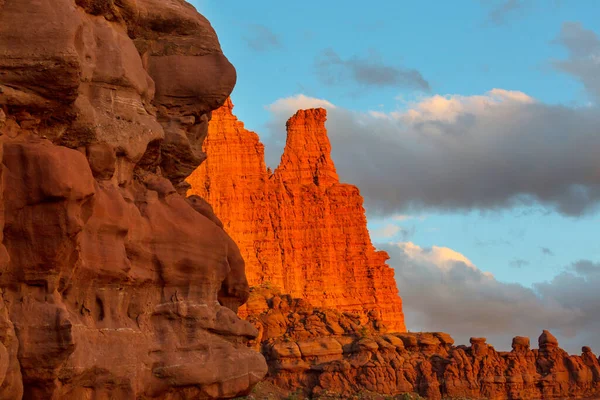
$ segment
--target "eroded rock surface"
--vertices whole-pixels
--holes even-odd
[[[229,398],[246,392],[267,373],[264,358],[245,344],[258,334],[254,326],[236,317],[237,308],[247,300],[249,291],[240,252],[209,207],[179,194],[187,189],[183,181],[206,157],[201,148],[212,110],[224,103],[236,82],[235,70],[222,53],[216,35],[208,21],[182,0],[41,0],[33,3],[19,0],[1,0],[0,5],[0,290],[0,398],[5,399],[146,399]]]
[[[538,349],[531,349],[528,337],[514,337],[511,352],[497,351],[482,338],[471,338],[470,346],[456,345],[449,335],[441,332],[425,333],[379,333],[372,322],[363,325],[358,315],[329,309],[315,308],[303,299],[297,299],[262,288],[250,295],[267,301],[269,310],[249,318],[260,332],[254,345],[262,351],[270,365],[267,382],[290,393],[302,392],[305,397],[324,399],[347,398],[386,398],[404,393],[410,393],[430,399],[547,399],[600,398],[600,361],[589,347],[583,347],[581,356],[571,356],[558,347],[558,341],[546,330],[538,339]],[[381,395],[372,397],[355,397],[360,393],[377,393]]]
[[[367,228],[363,200],[356,186],[340,183],[330,154],[331,148],[325,127],[326,113],[324,109],[301,110],[287,122],[287,142],[280,164],[273,173],[266,169],[264,157],[264,147],[255,133],[245,129],[243,124],[232,113],[233,104],[228,100],[224,106],[213,113],[204,147],[209,158],[187,180],[193,186],[189,193],[201,196],[211,204],[225,229],[238,244],[246,262],[247,274],[250,285],[268,284],[280,288],[283,292],[309,301],[315,306],[332,308],[358,314],[363,322],[376,320],[383,325],[379,328],[397,331],[405,331],[402,305],[391,268],[386,265],[387,253],[374,249]],[[241,310],[241,315],[256,314],[266,309],[264,304],[256,301]]]

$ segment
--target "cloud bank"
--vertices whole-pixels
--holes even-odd
[[[454,250],[443,247],[422,248],[410,242],[377,245],[390,253],[390,265],[395,269],[396,278],[403,301],[407,327],[414,331],[444,331],[450,333],[458,343],[467,344],[470,336],[483,336],[498,349],[510,350],[510,338],[519,335],[531,336],[533,345],[543,329],[549,329],[557,336],[562,347],[577,354],[584,344],[600,350],[600,338],[596,335],[600,327],[600,291],[596,290],[600,282],[600,265],[585,261],[581,261],[565,269],[563,273],[549,281],[537,284],[532,288],[497,281],[491,274],[480,270],[467,258]]]
[[[568,215],[580,215],[596,209],[600,198],[600,122],[600,113],[597,106],[577,108],[543,104],[522,92],[494,89],[482,95],[468,96],[454,95],[425,97],[404,109],[389,113],[352,111],[337,107],[325,100],[299,96],[279,100],[268,107],[274,116],[270,126],[271,135],[266,138],[267,163],[277,165],[285,140],[283,128],[286,119],[299,108],[320,106],[328,109],[328,129],[333,150],[332,155],[342,179],[357,185],[365,197],[369,213],[388,214],[426,208],[446,210],[495,209],[538,203]]]

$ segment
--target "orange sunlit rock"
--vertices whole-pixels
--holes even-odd
[[[309,300],[315,307],[326,307],[358,313],[365,320],[381,321],[388,330],[405,331],[402,305],[391,268],[386,265],[387,253],[375,249],[370,240],[362,197],[357,187],[339,182],[334,163],[330,156],[331,148],[325,127],[326,113],[324,109],[299,110],[287,123],[287,140],[280,164],[272,174],[267,169],[264,159],[264,148],[256,133],[246,130],[232,113],[233,104],[228,100],[224,106],[213,112],[208,134],[203,147],[209,158],[186,180],[193,186],[188,194],[196,194],[206,199],[213,207],[216,214],[222,221],[226,230],[239,246],[246,263],[246,272],[250,285],[272,285],[293,296]],[[249,304],[241,313],[256,313],[264,310],[264,306]]]
[[[512,351],[497,351],[483,338],[472,337],[469,346],[455,344],[452,336],[441,332],[420,332],[380,333],[369,324],[363,324],[357,315],[329,309],[315,308],[303,300],[260,287],[252,292],[248,304],[265,302],[269,309],[257,315],[251,315],[248,320],[254,324],[259,332],[255,347],[261,349],[267,360],[270,372],[266,379],[276,387],[293,392],[300,391],[310,398],[320,398],[333,393],[340,398],[358,398],[372,400],[405,393],[415,393],[428,399],[519,399],[523,400],[548,399],[600,398],[600,363],[590,347],[583,347],[581,355],[570,355],[559,347],[557,339],[549,332],[544,330],[538,341],[540,349],[531,349],[529,337],[515,337],[512,342]],[[380,395],[362,395],[376,392]]]

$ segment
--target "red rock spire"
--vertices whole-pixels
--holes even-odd
[[[230,101],[214,112],[203,147],[209,158],[187,180],[193,186],[188,194],[198,194],[209,202],[231,236],[239,246],[246,264],[246,273],[250,285],[270,284],[295,297],[306,299],[315,306],[353,312],[367,318],[368,314],[376,314],[390,330],[405,331],[401,302],[394,278],[394,271],[385,263],[389,255],[375,249],[370,240],[362,197],[355,186],[340,183],[333,162],[330,157],[331,147],[325,127],[326,113],[324,109],[299,110],[287,123],[288,136],[281,163],[272,176],[267,173],[264,161],[264,149],[256,134],[245,129],[233,114]],[[258,311],[267,305],[248,304],[248,311]]]
[[[325,122],[327,118],[326,110],[322,108],[300,110],[287,121],[287,140],[280,164],[274,174],[285,182],[304,185],[312,183],[325,188],[340,182],[335,167],[330,155],[331,147],[325,126]]]

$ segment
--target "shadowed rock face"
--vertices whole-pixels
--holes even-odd
[[[45,399],[86,398],[111,399],[156,398],[167,399],[232,397],[247,391],[267,373],[264,358],[244,345],[258,334],[254,327],[236,316],[237,308],[247,300],[249,291],[240,252],[210,208],[197,199],[186,199],[177,193],[186,190],[182,180],[206,158],[201,149],[211,112],[225,101],[236,82],[235,70],[222,53],[216,35],[208,21],[182,0],[40,0],[33,3],[20,0],[0,0],[0,289],[0,399]]]

